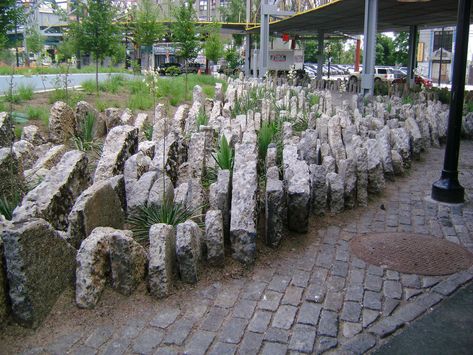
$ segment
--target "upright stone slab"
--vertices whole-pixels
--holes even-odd
[[[401,156],[403,161],[403,165],[404,169],[409,169],[411,164],[410,145],[410,139],[408,134],[406,130],[402,128],[392,129],[391,132],[391,137],[392,145],[393,149],[397,151]]]
[[[93,137],[102,137],[106,135],[107,129],[105,120],[104,116],[97,111],[92,105],[85,101],[79,101],[76,106],[75,114],[78,125],[83,125],[88,115],[94,116],[93,133]]]
[[[339,164],[339,173],[342,178],[344,182],[344,200],[345,208],[350,209],[354,208],[356,203],[356,183],[357,179],[356,172],[356,168],[355,164],[352,159],[347,159],[345,160],[341,160]]]
[[[367,206],[368,200],[368,194],[367,190],[368,182],[368,153],[366,147],[357,147],[355,151],[356,153],[357,178],[357,204],[362,207]]]
[[[105,120],[106,128],[107,132],[109,132],[115,127],[122,125],[121,118],[121,110],[117,108],[109,108],[105,110]]]
[[[162,174],[158,174],[158,176],[156,180],[152,186],[149,192],[148,200],[147,205],[150,206],[162,206],[165,200],[168,203],[172,203],[174,199],[174,188],[172,183],[170,179],[165,175],[163,178]]]
[[[32,170],[38,170],[42,168],[46,169],[50,169],[56,165],[61,159],[67,151],[67,147],[64,145],[56,145],[47,150],[47,151],[44,155],[40,155],[39,158],[33,166]]]
[[[162,298],[168,296],[172,289],[176,272],[176,234],[173,226],[165,224],[156,224],[151,226],[149,234],[149,240],[150,242],[149,251],[148,282],[151,295],[157,298]]]
[[[133,183],[130,189],[130,193],[127,193],[126,197],[127,199],[127,211],[128,215],[133,215],[138,212],[141,207],[146,207],[148,199],[150,190],[153,185],[158,177],[159,172],[151,171],[146,173],[138,180]]]
[[[60,230],[66,230],[68,223],[68,216],[73,207],[75,200],[89,184],[90,179],[87,167],[88,160],[84,152],[77,151],[70,151],[64,155],[60,162],[56,165],[39,185],[25,196],[20,206],[15,209],[13,213],[13,221],[23,221],[33,217],[43,218],[53,225],[54,228]]]
[[[209,199],[210,210],[219,210],[222,212],[224,233],[226,242],[230,243],[229,233],[230,231],[230,185],[231,175],[229,170],[219,170],[217,178],[217,181],[210,186]]]
[[[235,153],[235,159],[233,171],[230,234],[231,245],[233,253],[232,257],[241,262],[247,264],[254,262],[256,254],[256,222],[257,192],[257,149],[256,142],[249,141],[246,143],[236,144]]]
[[[315,164],[317,163],[317,148],[316,150],[317,144],[317,131],[311,129],[307,129],[304,133],[303,137],[299,143],[298,148],[299,157],[303,160],[305,160],[308,165]]]
[[[204,241],[206,248],[206,255],[208,263],[212,265],[219,266],[224,266],[224,241],[223,218],[221,210],[210,210],[206,213],[205,220],[205,232]]]
[[[15,191],[18,191],[18,187],[22,189],[24,185],[23,176],[23,170],[21,165],[15,154],[12,153],[10,148],[0,148],[0,197],[4,197],[9,198],[14,196]]]
[[[41,324],[65,288],[71,285],[74,279],[75,259],[76,251],[54,230],[52,226],[42,219],[31,219],[26,222],[13,224],[13,226],[3,232],[4,249],[10,298],[13,316],[22,326],[35,328]]]
[[[393,166],[393,170],[395,175],[403,175],[404,173],[404,168],[403,161],[401,156],[396,150],[392,150],[391,152],[392,156]]]
[[[201,179],[205,168],[205,134],[201,132],[196,133],[192,133],[189,145],[188,156],[189,165],[190,173],[192,178]]]
[[[385,180],[383,172],[383,166],[381,162],[379,151],[378,142],[374,139],[367,139],[366,143],[368,154],[368,192],[373,194],[377,194],[383,191],[385,186]]]
[[[0,112],[0,147],[8,147],[14,140],[15,135],[14,134],[14,129],[13,122],[10,116],[7,112]]]
[[[200,268],[200,263],[202,255],[201,238],[202,240],[201,232],[198,226],[195,222],[189,220],[176,226],[176,253],[177,261],[180,273],[180,277],[183,282],[193,284],[197,282],[198,280]]]
[[[416,121],[411,117],[409,117],[405,122],[405,128],[409,134],[412,150],[412,154],[415,159],[420,159],[420,155],[421,153],[424,149],[423,142],[423,138],[420,131],[419,127]]]
[[[78,131],[78,124],[76,118],[72,109],[64,102],[58,101],[52,107],[50,113],[48,129],[49,129],[49,140],[56,144],[60,144],[67,143],[69,139],[76,135]]]
[[[68,217],[69,222],[68,231],[69,242],[78,249],[83,240],[97,227],[110,227],[118,229],[123,229],[124,223],[124,213],[122,209],[120,200],[109,181],[103,181],[92,185],[81,194],[74,205]]]
[[[323,215],[326,209],[327,203],[327,188],[326,177],[327,173],[325,167],[322,165],[318,165],[312,164],[309,168],[310,174],[311,196],[311,210],[314,214],[319,215]]]
[[[328,127],[328,141],[330,145],[331,150],[336,160],[337,164],[342,160],[346,159],[346,153],[344,145],[343,145],[341,129],[339,115],[333,117],[329,120]]]
[[[144,248],[133,239],[133,233],[128,230],[118,230],[110,228],[110,255],[111,277],[111,284],[113,288],[123,295],[130,295],[145,278],[146,270],[146,266],[148,262],[148,257]]]
[[[329,155],[325,155],[322,160],[322,164],[326,170],[327,173],[334,172],[336,172],[336,163],[335,159],[331,156]]]
[[[122,174],[113,177],[107,180],[111,185],[117,196],[119,198],[122,209],[125,213],[126,215],[127,207],[125,185],[124,178]]]
[[[138,130],[131,126],[118,126],[111,129],[105,141],[102,154],[95,171],[94,182],[102,181],[123,173],[125,162],[129,157],[137,152],[138,144]]]
[[[34,145],[39,145],[45,142],[39,131],[39,128],[35,125],[29,125],[23,127],[21,136],[21,140],[25,140],[33,144]]]
[[[384,126],[384,128],[379,131],[376,135],[377,144],[378,150],[378,154],[382,163],[384,173],[388,178],[392,177],[393,173],[393,168],[391,151],[390,136],[390,130],[388,126]]]
[[[288,214],[287,216],[288,228],[299,233],[306,233],[308,229],[308,222],[310,207],[310,178],[308,166],[304,161],[294,161],[290,166],[292,173],[286,182],[287,189],[286,193],[287,197],[287,210]]]
[[[110,268],[109,256],[110,248],[110,228],[102,227],[98,227],[83,241],[77,255],[76,278],[76,304],[81,308],[93,308],[98,301],[105,287],[107,274]]]
[[[330,211],[333,213],[341,213],[344,208],[344,185],[342,177],[338,174],[334,173],[327,173],[328,197],[328,203],[330,207]]]
[[[20,140],[13,144],[13,151],[21,165],[24,170],[30,169],[38,159],[37,153],[34,145],[29,142],[24,140]]]
[[[283,234],[284,215],[286,211],[284,190],[282,181],[275,177],[272,172],[269,172],[266,183],[265,202],[265,242],[268,246],[277,247],[281,242]],[[272,170],[277,169],[277,167],[273,167],[269,169]]]

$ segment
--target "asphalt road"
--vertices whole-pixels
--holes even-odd
[[[35,75],[28,76],[20,75],[14,75],[13,80],[15,89],[22,85],[25,86],[31,86],[36,93],[36,91],[49,90],[58,87],[57,81],[61,80],[60,75],[54,74],[43,75],[45,76]],[[70,87],[79,86],[83,81],[90,80],[95,80],[95,73],[81,73],[79,74],[70,74],[68,79]],[[4,94],[8,90],[10,81],[10,76],[2,76],[0,78],[0,96]],[[131,78],[134,75],[119,73],[99,73],[99,81],[104,81],[111,75],[123,75]]]

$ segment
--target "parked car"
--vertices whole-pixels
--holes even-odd
[[[374,74],[374,79],[375,83],[383,81],[391,81],[395,79],[394,73],[394,69],[390,67],[375,67]],[[358,72],[353,72],[349,78],[349,82],[353,84],[356,84],[361,78],[362,71]]]
[[[181,67],[183,66],[179,63],[163,63],[157,67],[157,71],[158,71],[160,75],[166,75],[166,72],[168,68],[172,67],[177,68],[179,73],[181,72]]]
[[[415,84],[429,89],[432,88],[432,82],[431,80],[426,78],[419,75],[415,75]],[[392,84],[402,84],[406,83],[406,79],[407,77],[405,74],[403,77],[393,80]]]
[[[204,66],[199,63],[188,63],[187,66],[187,73],[198,73],[200,69],[202,73],[203,71],[204,73],[205,69]],[[181,72],[184,73],[186,72],[186,67],[184,64],[181,68]]]

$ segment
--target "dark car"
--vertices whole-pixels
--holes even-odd
[[[418,85],[419,85],[428,89],[432,88],[432,81],[419,75],[415,75],[415,84]],[[403,77],[395,79],[392,83],[395,84],[402,84],[406,83],[406,80],[407,76],[403,76]]]
[[[202,73],[204,70],[204,66],[198,63],[188,63],[187,66],[187,73],[198,73],[200,69]],[[181,72],[184,73],[186,72],[186,66],[183,65],[181,68]]]
[[[164,64],[160,64],[157,68],[157,72],[158,71],[160,75],[166,75],[167,73],[167,69],[173,67],[177,69],[176,72],[176,73],[180,73],[181,71],[182,65],[179,63],[162,63]]]

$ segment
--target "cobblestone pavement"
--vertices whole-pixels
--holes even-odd
[[[359,234],[384,231],[411,232],[427,234],[461,244],[473,252],[473,204],[469,202],[462,208],[436,204],[428,199],[432,182],[439,177],[443,159],[443,149],[432,149],[419,162],[415,162],[408,175],[388,184],[383,195],[374,199],[367,208],[359,209],[334,217],[312,218],[310,232],[307,236],[301,235],[291,240],[304,240],[302,246],[294,246],[286,242],[282,249],[275,252],[240,278],[201,284],[185,290],[185,303],[173,296],[164,301],[154,301],[144,293],[121,301],[131,304],[124,322],[118,322],[120,309],[101,301],[94,313],[102,316],[99,321],[87,322],[87,311],[58,313],[35,333],[4,338],[6,352],[21,349],[29,353],[120,354],[124,353],[165,354],[183,353],[194,354],[281,354],[303,352],[361,353],[379,347],[395,332],[406,326],[453,293],[457,288],[473,279],[473,268],[446,277],[425,277],[397,272],[370,265],[351,255],[348,242]],[[471,199],[473,195],[473,142],[462,142],[461,155],[461,181]]]

